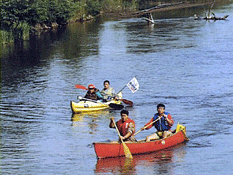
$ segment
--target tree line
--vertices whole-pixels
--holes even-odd
[[[23,40],[30,32],[35,25],[40,24],[51,27],[53,23],[60,25],[66,24],[69,21],[75,21],[89,15],[95,16],[101,13],[101,11],[107,12],[111,12],[134,11],[139,9],[140,4],[146,4],[149,2],[161,2],[156,0],[92,0],[1,0],[0,4],[1,8],[1,14],[0,18],[1,26],[0,35],[1,43],[8,42],[11,40]],[[166,0],[162,2],[167,2],[178,1],[176,0]]]
[[[1,0],[1,18],[0,16],[1,28],[0,32],[2,42],[6,42],[13,38],[13,40],[21,40],[31,31],[32,27],[38,24],[42,24],[48,26],[52,26],[52,22],[60,25],[66,24],[69,20],[74,21],[79,18],[82,18],[85,14],[86,16],[90,15],[94,16],[98,15],[102,11],[115,11],[121,9],[122,11],[122,7],[127,4],[131,4],[135,0]]]

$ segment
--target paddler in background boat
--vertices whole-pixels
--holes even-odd
[[[117,100],[117,99],[121,99],[122,97],[122,92],[121,92],[118,94],[116,94],[114,88],[112,87],[110,87],[110,82],[109,80],[105,80],[103,84],[104,86],[104,88],[100,91],[102,92],[100,92],[103,97],[105,101],[109,101],[113,98]]]
[[[163,138],[165,138],[171,135],[172,134],[170,130],[170,129],[174,123],[174,121],[171,116],[170,113],[166,112],[165,111],[165,105],[163,104],[159,104],[158,103],[157,108],[158,113],[154,114],[154,117],[143,127],[140,129],[142,130],[146,129],[147,130],[153,127],[151,126],[154,126],[157,130],[157,132],[146,137],[146,142],[149,142],[151,140]],[[152,124],[151,123],[156,120],[158,120]],[[148,125],[150,126],[147,126]]]
[[[94,100],[102,100],[103,98],[103,97],[99,91],[95,86],[94,84],[89,84],[88,86],[88,90],[85,96],[83,97],[86,98]]]
[[[133,136],[134,132],[135,134],[135,122],[131,119],[130,119],[128,115],[129,115],[129,112],[126,110],[122,110],[120,114],[121,114],[121,118],[120,120],[116,122],[116,125],[119,131],[121,136],[120,136],[122,140],[127,142],[128,141],[136,141],[134,137]],[[114,117],[112,117],[111,116],[110,121],[109,127],[111,128],[115,128],[114,123]]]

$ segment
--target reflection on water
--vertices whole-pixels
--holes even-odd
[[[92,112],[85,112],[77,114],[72,114],[71,119],[72,123],[73,122],[83,121],[81,120],[85,117],[93,118],[93,122],[94,120],[95,122],[96,118],[101,117],[109,116],[110,112],[108,108],[107,110],[103,110]]]
[[[183,143],[181,144],[171,148],[153,153],[140,155],[133,155],[133,159],[128,159],[124,157],[116,158],[99,159],[97,160],[95,172],[98,173],[116,173],[118,172],[130,174],[135,174],[136,172],[136,167],[139,166],[146,166],[148,171],[146,172],[151,173],[156,172],[159,174],[167,173],[170,174],[173,172],[172,166],[170,166],[170,163],[181,162],[184,157],[186,153],[185,149],[184,148],[186,144],[187,143]],[[176,160],[173,159],[176,153],[176,157],[177,156]]]
[[[85,122],[84,119],[84,118],[88,118],[88,128],[90,129],[89,134],[94,134],[98,131],[97,127],[98,129],[98,120],[102,118],[110,118],[112,116],[109,109],[105,110],[103,110],[92,112],[86,112],[78,114],[72,114],[71,118],[72,124],[72,126],[77,127],[81,126],[80,125],[80,122]]]

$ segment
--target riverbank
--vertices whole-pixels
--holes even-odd
[[[14,41],[21,41],[27,39],[30,34],[37,35],[41,35],[42,33],[46,33],[52,30],[54,30],[70,23],[83,22],[91,21],[98,17],[103,15],[111,17],[119,18],[123,18],[142,17],[144,14],[149,13],[176,10],[195,7],[208,5],[209,7],[213,2],[208,0],[195,3],[187,1],[175,2],[171,3],[161,2],[154,2],[152,1],[143,3],[143,4],[139,2],[137,3],[133,1],[130,3],[122,3],[110,1],[106,1],[106,5],[100,4],[97,5],[93,4],[89,4],[88,8],[83,4],[76,3],[76,6],[68,8],[68,3],[67,6],[67,10],[62,13],[60,17],[57,14],[59,10],[59,6],[53,9],[57,12],[53,15],[53,19],[49,19],[46,15],[49,7],[49,5],[45,3],[45,10],[44,14],[40,14],[38,19],[33,17],[33,16],[29,19],[26,18],[29,15],[25,14],[25,16],[26,22],[20,18],[21,20],[15,22],[15,25],[9,25],[11,20],[10,15],[8,15],[9,19],[5,20],[5,26],[6,30],[1,31],[2,36],[1,43],[3,44],[10,43]],[[5,11],[10,13],[5,3]],[[37,7],[33,7],[36,11],[39,7],[35,6]],[[17,16],[15,14],[15,19]],[[14,9],[17,10],[17,8]]]
[[[195,4],[187,2],[181,2],[177,3],[169,3],[163,4],[156,6],[155,6],[151,8],[138,11],[134,12],[115,13],[106,13],[107,15],[112,16],[117,16],[121,18],[139,17],[147,13],[160,12],[165,11],[176,10],[188,8],[199,7],[209,5],[213,3],[211,2],[205,3],[201,3]]]

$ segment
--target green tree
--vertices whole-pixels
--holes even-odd
[[[15,40],[22,39],[24,30],[29,30],[29,26],[28,26],[27,22],[30,17],[29,12],[29,1],[27,0],[3,0],[1,3],[1,18],[0,16],[1,22],[1,30],[6,30],[4,31],[10,32]]]
[[[27,22],[27,21],[29,17],[29,7],[28,9],[29,5],[28,0],[3,0],[1,4],[1,29],[6,30],[8,31],[19,27],[20,24]]]
[[[88,14],[95,16],[99,14],[101,9],[101,6],[99,0],[87,0],[86,3],[86,9]]]
[[[1,30],[9,32],[13,35],[14,39],[22,39],[24,33],[29,33],[30,26],[35,26],[37,23],[50,25],[52,22],[56,22],[60,24],[66,23],[70,17],[71,7],[71,2],[68,0],[2,0],[0,5],[1,9],[0,19],[1,25]],[[11,36],[8,33],[7,36]],[[0,33],[5,33],[4,31]]]

